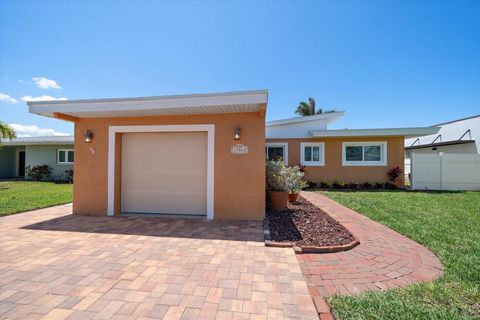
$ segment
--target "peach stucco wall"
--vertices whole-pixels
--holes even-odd
[[[108,126],[147,125],[177,125],[200,124],[215,124],[214,189],[214,214],[216,219],[263,219],[265,206],[265,174],[264,161],[265,153],[264,149],[265,141],[265,118],[258,113],[237,113],[235,114],[222,114],[179,116],[157,116],[122,118],[81,118],[75,125],[74,199],[73,204],[73,210],[74,214],[106,215],[107,209],[108,145]],[[121,164],[120,153],[121,139],[117,139],[116,159],[115,210],[117,215],[120,211],[120,168]],[[248,145],[249,153],[245,155],[233,155],[230,151],[231,146],[238,143]],[[83,143],[83,136],[88,129],[94,132],[94,140],[90,143]],[[241,127],[241,138],[238,142],[232,138],[235,126]]]
[[[267,139],[267,142],[288,142],[288,165],[291,166],[300,164],[300,142],[325,142],[325,166],[313,167],[315,166],[306,167],[305,171],[306,175],[306,179],[316,182],[325,181],[331,182],[335,180],[340,180],[346,183],[351,182],[355,182],[359,183],[366,182],[388,181],[387,173],[393,166],[400,166],[403,170],[404,162],[404,137],[360,137],[356,138],[318,138],[296,139]],[[351,142],[354,141],[387,141],[387,166],[342,166],[342,142]],[[401,175],[397,183],[403,186],[403,175]]]

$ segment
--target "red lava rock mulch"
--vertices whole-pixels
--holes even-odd
[[[354,246],[359,243],[354,236],[343,226],[320,209],[301,197],[299,197],[296,203],[288,203],[288,209],[281,211],[277,211],[269,208],[266,215],[270,234],[270,240],[275,243],[293,243],[293,245],[301,247],[337,247],[338,251],[351,249],[344,247],[348,245]]]

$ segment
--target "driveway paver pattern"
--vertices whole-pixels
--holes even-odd
[[[173,219],[142,217],[95,217],[71,215],[71,206],[63,205],[0,218],[0,318],[19,319],[258,319],[318,319],[316,310],[292,248],[270,248],[264,246],[262,222],[248,221],[216,221]]]
[[[297,257],[313,298],[320,312],[323,302],[315,297],[327,297],[337,293],[348,295],[359,293],[368,290],[386,290],[394,288],[403,287],[415,282],[431,281],[443,273],[443,267],[438,258],[430,251],[421,245],[383,225],[372,220],[318,193],[312,192],[301,192],[303,197],[320,208],[343,225],[359,239],[360,245],[348,251],[326,254],[302,254]],[[327,310],[328,306],[323,305]]]

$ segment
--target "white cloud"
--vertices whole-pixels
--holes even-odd
[[[15,131],[18,137],[25,137],[48,136],[65,136],[69,135],[69,134],[57,131],[53,129],[47,128],[39,128],[38,126],[34,125],[9,124]]]
[[[37,86],[43,89],[61,89],[61,88],[57,83],[55,80],[48,79],[43,77],[35,77],[31,79]]]
[[[4,101],[6,102],[15,104],[19,101],[9,95],[7,94],[0,93],[0,101]]]
[[[22,97],[22,100],[26,102],[29,101],[45,101],[62,100],[69,100],[65,97],[63,97],[57,98],[46,95],[43,95],[41,96],[34,97],[30,96],[26,96]]]

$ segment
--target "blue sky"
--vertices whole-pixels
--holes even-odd
[[[73,127],[70,123],[29,114],[22,97],[64,97],[69,99],[122,97],[215,92],[265,88],[269,90],[268,120],[291,117],[299,101],[314,97],[318,106],[346,111],[345,117],[332,127],[351,128],[424,126],[480,113],[480,1],[364,2],[153,2],[84,2],[0,1],[0,120],[18,125],[24,134],[73,133]]]

